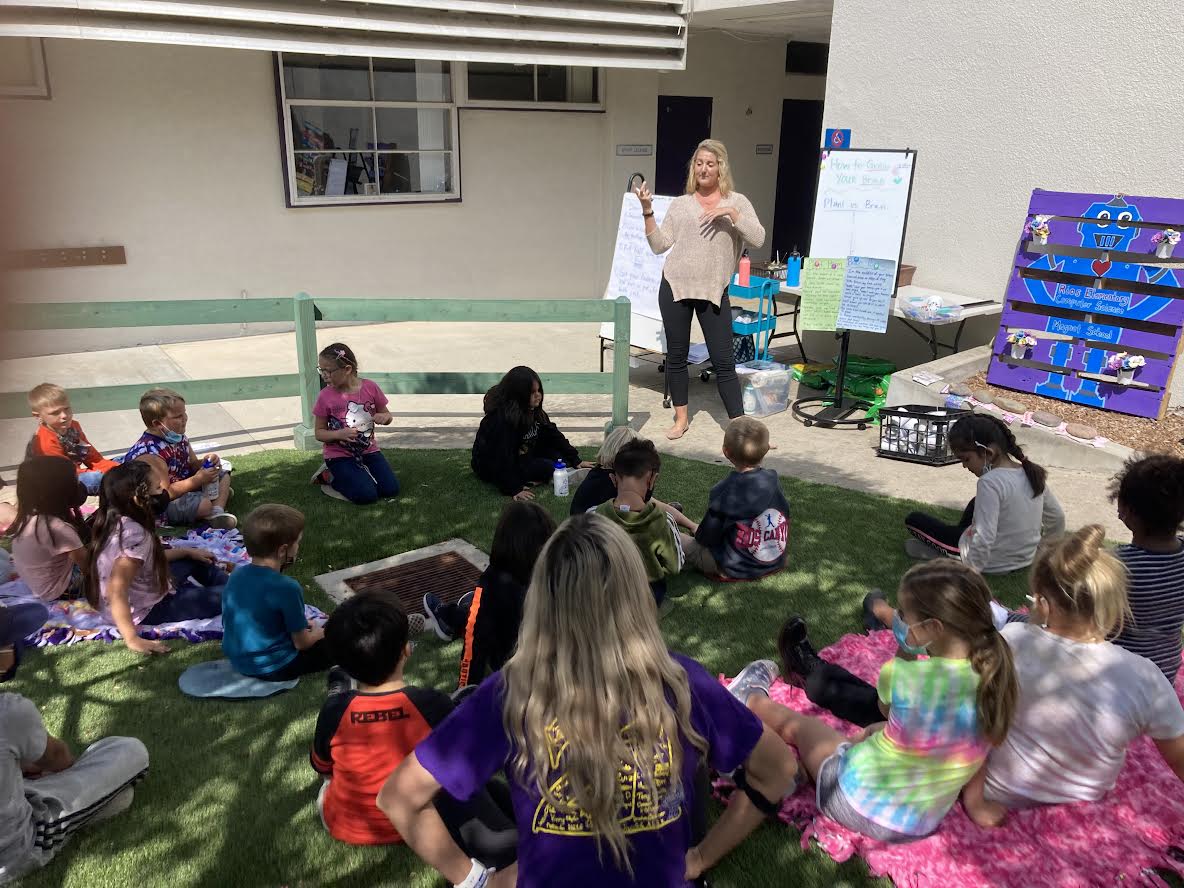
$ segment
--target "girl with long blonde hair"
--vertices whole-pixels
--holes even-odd
[[[792,785],[795,765],[785,746],[694,661],[666,650],[641,558],[626,532],[599,516],[588,514],[567,519],[548,543],[534,568],[516,652],[503,669],[486,680],[393,774],[377,800],[409,845],[455,885],[592,887],[685,886],[742,840]],[[467,798],[503,767],[507,771],[519,836],[518,863],[493,875],[459,851],[431,804],[440,789],[459,799]],[[745,788],[705,836],[693,836],[692,822],[706,800],[697,795],[694,776],[702,762],[722,772],[745,768]]]
[[[984,767],[963,794],[968,814],[981,826],[1000,826],[1008,808],[1025,808],[1037,805],[1099,800],[1114,786],[1130,743],[1143,735],[1151,737],[1167,765],[1184,781],[1184,706],[1162,671],[1152,662],[1109,641],[1129,619],[1126,571],[1118,557],[1103,548],[1104,528],[1092,524],[1074,533],[1047,541],[1039,551],[1030,575],[1031,622],[1008,624],[1001,632],[1013,652],[1021,689],[1013,726],[1004,744],[992,751]]]
[[[899,588],[894,634],[904,655],[923,659],[894,658],[882,668],[877,681],[880,708],[886,720],[868,727],[852,741],[818,719],[802,715],[759,694],[747,697],[748,706],[788,743],[796,747],[804,768],[816,782],[818,809],[849,829],[883,842],[909,842],[934,832],[993,748],[1004,742],[1013,718],[1018,688],[1010,650],[992,622],[990,589],[979,574],[959,562],[948,560],[918,564],[905,574]],[[805,629],[800,618],[791,618],[783,635],[795,624]]]

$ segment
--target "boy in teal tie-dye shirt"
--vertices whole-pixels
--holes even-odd
[[[993,747],[1004,740],[1014,712],[1019,690],[1009,648],[994,626],[990,610],[991,592],[979,574],[957,561],[939,560],[916,565],[902,578],[894,634],[905,656],[927,656],[922,660],[896,658],[883,666],[877,682],[880,706],[888,721],[872,725],[855,737],[847,738],[819,720],[798,713],[753,690],[752,682],[742,686],[747,706],[797,750],[803,766],[816,782],[818,807],[826,816],[868,837],[887,842],[909,842],[934,832]],[[794,645],[808,645],[800,618],[791,618],[782,631],[782,655]],[[795,626],[799,637],[789,639]]]

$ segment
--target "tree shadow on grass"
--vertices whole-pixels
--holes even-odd
[[[144,659],[122,646],[90,642],[31,654],[13,688],[40,706],[50,731],[63,737],[76,750],[106,734],[138,736],[147,744],[153,765],[130,813],[78,835],[47,869],[26,879],[27,886],[224,885],[366,885],[435,886],[440,881],[403,847],[354,848],[335,842],[324,832],[314,805],[319,780],[306,761],[325,687],[321,676],[307,676],[294,690],[263,700],[236,702],[193,700],[180,695],[176,681],[186,666],[221,656],[220,645],[173,643],[169,657]],[[819,646],[859,627],[860,600],[871,585],[891,592],[909,563],[902,552],[903,516],[918,505],[783,477],[793,513],[789,565],[784,572],[755,583],[714,584],[697,575],[681,575],[670,584],[678,597],[663,617],[662,628],[671,646],[697,658],[711,671],[733,673],[749,660],[770,655],[781,618],[795,610],[808,618]],[[308,522],[299,559],[290,572],[304,587],[307,601],[328,611],[333,603],[315,586],[314,575],[459,537],[488,552],[496,521],[508,499],[472,476],[468,451],[385,451],[404,488],[398,499],[361,507],[325,497],[309,480],[320,455],[279,450],[236,457],[234,509],[241,517],[262,502],[285,502],[303,511]],[[768,882],[772,856],[778,876],[799,885],[868,884],[860,864],[837,867],[822,855],[799,852],[794,834],[768,827],[730,857],[712,883],[722,888]],[[691,518],[702,517],[711,486],[729,473],[725,466],[666,456],[657,495],[683,501]],[[408,666],[408,682],[449,690],[455,686],[460,646],[423,638]],[[571,500],[555,498],[544,487],[537,501],[560,521],[567,517]]]

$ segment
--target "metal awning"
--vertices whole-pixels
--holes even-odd
[[[88,39],[412,59],[676,69],[684,69],[690,0],[519,0],[370,0],[184,0],[0,0],[0,36]]]

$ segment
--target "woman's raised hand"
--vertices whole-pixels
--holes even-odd
[[[634,188],[633,192],[638,198],[643,210],[648,212],[651,208],[653,195],[647,184],[643,180],[639,185]]]

